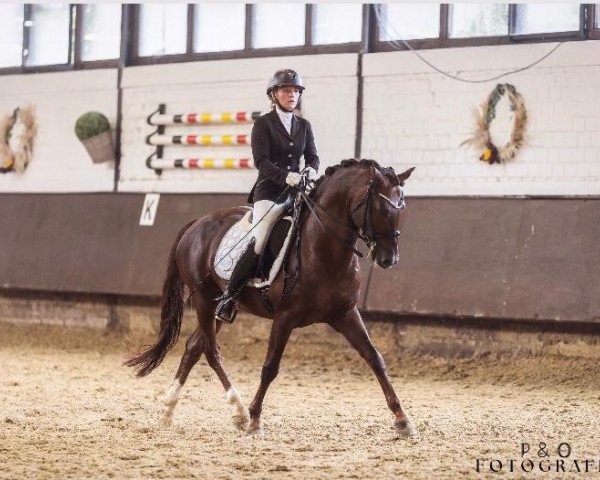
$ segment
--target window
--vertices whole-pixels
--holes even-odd
[[[515,14],[514,29],[511,33],[517,35],[579,31],[580,27],[580,4],[517,4],[515,7]]]
[[[75,68],[113,67],[120,56],[121,9],[132,7],[118,4],[75,4],[39,3],[37,4],[0,4],[0,73],[11,74],[18,70],[24,73],[63,70]],[[97,62],[91,64],[85,62]]]
[[[440,18],[439,20],[440,8],[440,4],[384,4],[379,8],[380,14],[377,18],[380,22],[379,36],[379,40],[384,41],[403,39],[407,40],[412,39],[435,38],[439,36]]]
[[[313,42],[315,45],[324,44],[334,44],[356,42],[361,41],[362,27],[362,4],[331,4],[323,3],[314,5],[313,16]]]
[[[451,4],[449,12],[449,24],[448,33],[450,38],[494,36],[508,35],[508,26],[509,4]]]
[[[24,17],[24,9],[23,4],[0,4],[0,45],[3,45],[0,49],[0,68],[9,67],[21,67],[22,59],[23,23]]]
[[[23,24],[28,30],[28,47],[24,52],[26,66],[33,66],[63,64],[69,64],[70,26],[70,8],[68,4],[34,4],[29,6],[30,10],[30,17]]]
[[[121,4],[82,4],[82,32],[81,59],[84,61],[90,61],[112,59],[118,58],[120,54]]]
[[[185,53],[187,48],[187,4],[149,4],[140,4],[139,31],[139,39],[138,52],[140,56],[166,55],[171,54]]]
[[[215,52],[222,51],[243,50],[245,46],[245,31],[246,9],[245,4],[196,4],[194,15],[194,41],[193,43],[195,52]]]
[[[600,4],[596,4],[595,7],[595,28],[600,28]]]
[[[268,4],[256,4],[252,7],[254,12],[253,19],[253,39],[252,46],[255,48],[267,48],[296,46],[305,44],[305,16],[306,8],[305,4],[280,4],[270,3]]]

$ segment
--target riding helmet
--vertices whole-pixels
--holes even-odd
[[[274,89],[278,87],[285,86],[293,86],[299,88],[301,93],[305,88],[303,85],[302,79],[298,73],[291,69],[280,69],[273,74],[269,80],[268,87],[266,92],[268,97]]]

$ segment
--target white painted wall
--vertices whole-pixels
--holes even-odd
[[[483,84],[468,84],[449,79],[432,70],[409,51],[366,55],[364,63],[365,89],[362,157],[372,157],[399,170],[411,166],[417,167],[407,187],[411,195],[600,195],[600,41],[566,42],[552,55],[534,68]],[[529,120],[527,143],[514,160],[502,165],[489,165],[477,159],[481,152],[459,147],[475,127],[471,110],[481,104],[498,82],[513,84],[524,98]],[[519,45],[429,50],[419,52],[440,69],[471,79],[487,78],[530,64],[550,50],[556,44],[526,44]],[[502,122],[500,115],[493,124]]]
[[[407,187],[409,195],[600,195],[600,41],[566,42],[553,55],[532,69],[483,84],[468,84],[448,79],[430,69],[410,52],[368,54],[364,58],[364,112],[362,156],[399,169],[418,166]],[[124,72],[122,158],[119,190],[149,192],[247,192],[255,179],[256,171],[165,171],[160,179],[144,163],[154,149],[143,142],[153,128],[146,123],[146,116],[161,103],[166,103],[168,113],[268,110],[269,104],[264,92],[268,78],[276,68],[287,66],[297,69],[304,77],[307,88],[303,101],[303,113],[312,123],[323,167],[353,156],[356,125],[357,55],[353,54],[322,55],[211,61],[126,68]],[[115,124],[117,99],[115,69],[26,75],[0,76],[0,113],[11,113],[15,107],[29,103],[36,105],[39,130],[32,161],[25,174],[0,174],[0,192],[53,192],[112,191],[114,165],[94,165],[72,131],[77,117],[85,111],[100,110]],[[511,163],[490,166],[478,160],[479,152],[459,146],[474,127],[471,110],[483,101],[498,82],[512,82],[523,95],[529,115],[527,143]],[[419,52],[441,69],[470,78],[486,78],[529,64],[551,49],[555,44],[526,44],[519,45],[428,50]],[[167,157],[186,155],[250,156],[249,147],[174,147],[164,149]],[[166,132],[250,133],[251,124],[203,127],[168,127]],[[501,114],[493,125],[502,127]]]
[[[123,114],[122,158],[119,191],[194,192],[248,192],[256,179],[257,171],[207,170],[164,170],[161,177],[145,166],[145,160],[155,149],[145,144],[145,138],[156,129],[146,123],[146,117],[162,103],[166,103],[169,114],[212,112],[260,111],[268,113],[269,103],[265,93],[268,78],[278,68],[289,67],[301,72],[306,88],[302,101],[302,113],[312,124],[321,161],[321,170],[345,158],[354,156],[357,85],[356,77],[357,57],[353,54],[323,55],[210,61],[179,64],[133,67],[126,69],[123,80],[124,93]],[[227,147],[171,146],[164,149],[164,158],[201,157],[251,157],[251,147],[237,146]],[[167,126],[166,135],[176,135],[181,133],[226,134],[251,133],[252,124],[205,126]]]
[[[117,113],[117,70],[103,70],[0,76],[0,115],[11,114],[16,107],[31,104],[35,106],[38,131],[35,141],[32,160],[23,174],[12,172],[0,175],[0,192],[62,192],[109,191],[113,190],[114,162],[94,165],[83,146],[74,133],[75,122],[82,113],[93,110],[103,112],[114,127]]]

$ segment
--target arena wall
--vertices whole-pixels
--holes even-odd
[[[82,113],[92,110],[103,112],[113,127],[116,123],[117,111],[117,71],[113,69],[88,71],[62,72],[27,75],[0,76],[0,115],[12,114],[15,108],[30,104],[35,107],[37,127],[33,156],[24,175],[8,174],[0,175],[0,192],[78,192],[113,191],[115,163],[93,164],[83,146],[74,133],[75,122]]]
[[[364,62],[363,157],[380,159],[399,168],[409,165],[418,166],[407,190],[413,195],[472,195],[501,196],[542,195],[600,195],[600,96],[597,91],[600,74],[600,41],[566,42],[551,56],[535,67],[491,82],[476,84],[458,82],[435,72],[409,51],[368,54]],[[475,124],[472,112],[489,94],[497,83],[512,83],[524,97],[528,118],[526,142],[515,160],[499,165],[491,165],[476,160],[481,153],[459,145],[470,136]],[[429,61],[444,71],[469,79],[489,78],[532,63],[553,48],[555,44],[534,44],[430,50],[419,52]],[[510,139],[508,128],[502,129],[502,116],[498,115],[492,126],[498,125],[497,139]]]
[[[365,311],[438,318],[483,318],[600,323],[597,240],[600,210],[600,100],[596,87],[600,66],[600,42],[567,42],[539,66],[500,80],[513,83],[524,96],[530,119],[527,144],[512,163],[491,166],[477,160],[479,152],[458,147],[473,127],[471,112],[489,93],[496,82],[475,85],[456,82],[432,72],[409,52],[367,54],[363,58],[362,155],[399,169],[418,166],[406,187],[408,208],[401,241],[402,260],[397,268],[385,272],[364,264],[365,283],[361,305]],[[117,70],[106,70],[0,76],[0,109],[7,112],[28,102],[36,105],[39,130],[31,163],[24,175],[0,175],[0,199],[3,215],[0,255],[1,289],[10,290],[154,297],[159,294],[167,252],[179,228],[187,221],[216,208],[243,203],[255,172],[165,171],[160,178],[144,164],[152,149],[143,142],[152,129],[144,119],[162,102],[171,114],[190,111],[265,110],[268,106],[263,91],[266,77],[281,65],[292,65],[305,75],[308,90],[301,109],[314,128],[323,168],[353,154],[357,128],[358,56],[354,54],[228,60],[125,68],[123,79],[123,106],[122,155],[117,191],[113,193],[115,164],[93,165],[72,130],[77,116],[87,110],[101,110],[115,126],[117,115]],[[420,52],[440,68],[472,78],[488,77],[532,62],[553,47],[550,43],[504,46],[429,50]],[[154,227],[138,226],[145,192],[163,192]],[[188,151],[170,149],[169,155]],[[250,131],[248,125],[233,128]]]
[[[387,312],[410,315],[596,322],[600,321],[600,285],[594,280],[600,276],[600,254],[598,250],[600,199],[531,200],[482,198],[411,198],[400,242],[401,262],[395,269],[383,270],[363,261],[363,294],[361,305],[365,311]],[[74,194],[2,195],[6,230],[0,255],[3,274],[2,288],[13,289],[159,297],[169,250],[181,226],[191,220],[222,206],[243,204],[243,195],[162,194],[154,227],[138,226],[144,195],[131,193],[113,194]],[[27,221],[19,214],[28,211]]]
[[[159,103],[165,103],[169,113],[258,111],[267,112],[270,106],[266,93],[266,81],[273,71],[286,65],[292,65],[301,72],[307,87],[307,93],[302,100],[302,113],[312,124],[322,164],[321,171],[342,159],[354,156],[357,85],[357,56],[353,54],[338,54],[272,58],[243,59],[134,67],[125,69],[123,84],[123,151],[119,187],[120,191],[155,192],[220,192],[235,193],[249,192],[257,174],[253,171],[213,171],[165,170],[160,178],[145,165],[145,160],[155,149],[145,144],[145,138],[156,129],[146,123],[147,115],[156,110]],[[165,149],[164,157],[188,157],[193,150],[194,155],[237,157],[251,158],[251,147],[191,147],[171,146]],[[205,134],[250,134],[251,124],[208,126],[170,126],[165,130],[169,135],[201,131]]]

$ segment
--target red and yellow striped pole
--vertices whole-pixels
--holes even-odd
[[[186,124],[190,125],[197,124],[219,124],[242,123],[247,123],[255,121],[261,114],[260,110],[252,112],[234,112],[214,113],[210,112],[179,114],[172,115],[164,114],[158,114],[151,116],[148,120],[151,125],[165,125]]]
[[[250,169],[254,168],[254,163],[252,159],[248,158],[191,158],[169,159],[149,158],[147,166],[150,168],[163,170],[166,169],[212,169],[216,170],[227,169],[231,170],[242,169]]]
[[[212,146],[225,146],[250,145],[250,135],[245,134],[231,135],[207,135],[192,134],[188,135],[177,135],[173,136],[161,135],[156,135],[148,137],[148,142],[152,145],[160,146],[173,145],[189,145]]]

